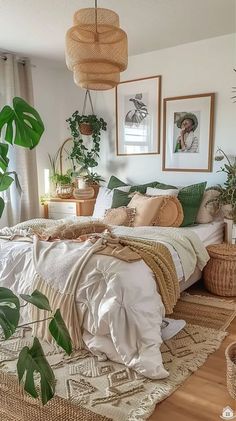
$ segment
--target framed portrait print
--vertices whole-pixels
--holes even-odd
[[[207,93],[196,95],[168,98],[164,98],[163,131],[163,170],[167,171],[212,172],[213,129],[214,119],[214,93]]]
[[[116,88],[116,141],[117,155],[129,155],[152,154],[158,154],[160,150],[160,119],[161,97],[161,76],[150,77],[122,82]]]

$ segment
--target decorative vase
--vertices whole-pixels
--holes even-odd
[[[223,214],[226,219],[233,219],[233,208],[231,204],[225,204],[227,205],[222,205],[221,209],[222,209]]]
[[[80,189],[86,189],[87,185],[87,184],[86,180],[82,177],[77,177],[77,188]]]

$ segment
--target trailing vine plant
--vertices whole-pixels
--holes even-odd
[[[66,120],[69,124],[71,135],[74,139],[74,143],[73,148],[70,154],[70,158],[75,161],[80,167],[79,173],[85,173],[89,176],[91,173],[91,169],[97,166],[99,157],[100,149],[101,135],[101,131],[106,131],[107,125],[103,118],[97,118],[97,116],[93,114],[91,115],[80,115],[78,111],[75,111],[70,118]],[[92,146],[90,149],[86,146],[84,136],[81,132],[82,125],[89,125],[91,130]]]

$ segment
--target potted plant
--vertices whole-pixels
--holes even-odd
[[[214,188],[220,193],[216,198],[209,200],[206,205],[214,202],[220,211],[222,210],[224,217],[228,219],[233,219],[236,223],[236,157],[233,158],[232,162],[222,149],[218,147],[215,159],[216,161],[220,161],[226,159],[227,163],[217,172],[222,172],[226,174],[227,178],[223,186],[219,185]]]
[[[70,131],[72,136],[74,140],[74,144],[72,150],[70,154],[70,158],[77,163],[80,167],[79,172],[79,176],[83,178],[91,183],[92,177],[96,184],[103,180],[98,174],[91,171],[91,169],[97,166],[99,157],[100,149],[101,135],[101,131],[106,131],[107,124],[102,118],[98,118],[95,114],[87,115],[80,115],[78,111],[75,111],[70,118],[66,120],[69,124]],[[81,124],[85,124],[83,123],[89,124],[92,130],[91,138],[85,138],[81,131]],[[96,176],[91,175],[96,174]]]
[[[72,197],[73,193],[73,186],[71,176],[68,174],[63,174],[55,173],[51,178],[53,183],[56,185],[56,190],[57,196],[63,199],[68,199]]]
[[[94,197],[97,197],[99,189],[100,183],[101,182],[105,182],[105,178],[104,180],[100,175],[95,172],[89,172],[84,178],[87,184],[93,188],[94,190]]]
[[[8,172],[8,167],[10,160],[8,153],[9,144],[32,149],[37,146],[44,131],[44,125],[37,111],[24,100],[16,96],[13,100],[13,107],[5,105],[0,112],[0,134],[2,134],[5,142],[0,142],[0,192],[7,190],[14,180],[10,175],[13,172]],[[8,288],[0,287],[0,325],[3,337],[6,341],[20,328],[25,327],[25,325],[20,325],[20,316],[21,308],[30,303],[38,308],[48,311],[48,320],[50,320],[49,330],[58,345],[69,355],[72,351],[72,345],[70,336],[58,308],[54,314],[51,310],[47,297],[36,290],[30,295],[20,295],[25,302],[22,306],[18,297]],[[54,396],[55,390],[55,376],[47,360],[40,342],[37,337],[34,337],[32,346],[26,346],[21,349],[17,363],[17,372],[19,380],[24,386],[25,391],[34,398],[38,398],[41,394],[42,403],[45,404]],[[4,209],[4,200],[0,196],[0,219]],[[40,382],[40,393],[36,385],[35,373],[39,376]],[[6,131],[2,131],[6,126]],[[30,325],[35,322],[26,324]]]

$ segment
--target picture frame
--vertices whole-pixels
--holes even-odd
[[[213,149],[214,135],[213,131],[214,121],[214,111],[215,93],[204,93],[202,94],[174,97],[164,99],[163,122],[163,171],[200,172],[212,172],[213,158]]]
[[[161,112],[161,76],[157,75],[121,82],[116,88],[116,151],[118,156],[143,155],[160,154],[160,134]]]

